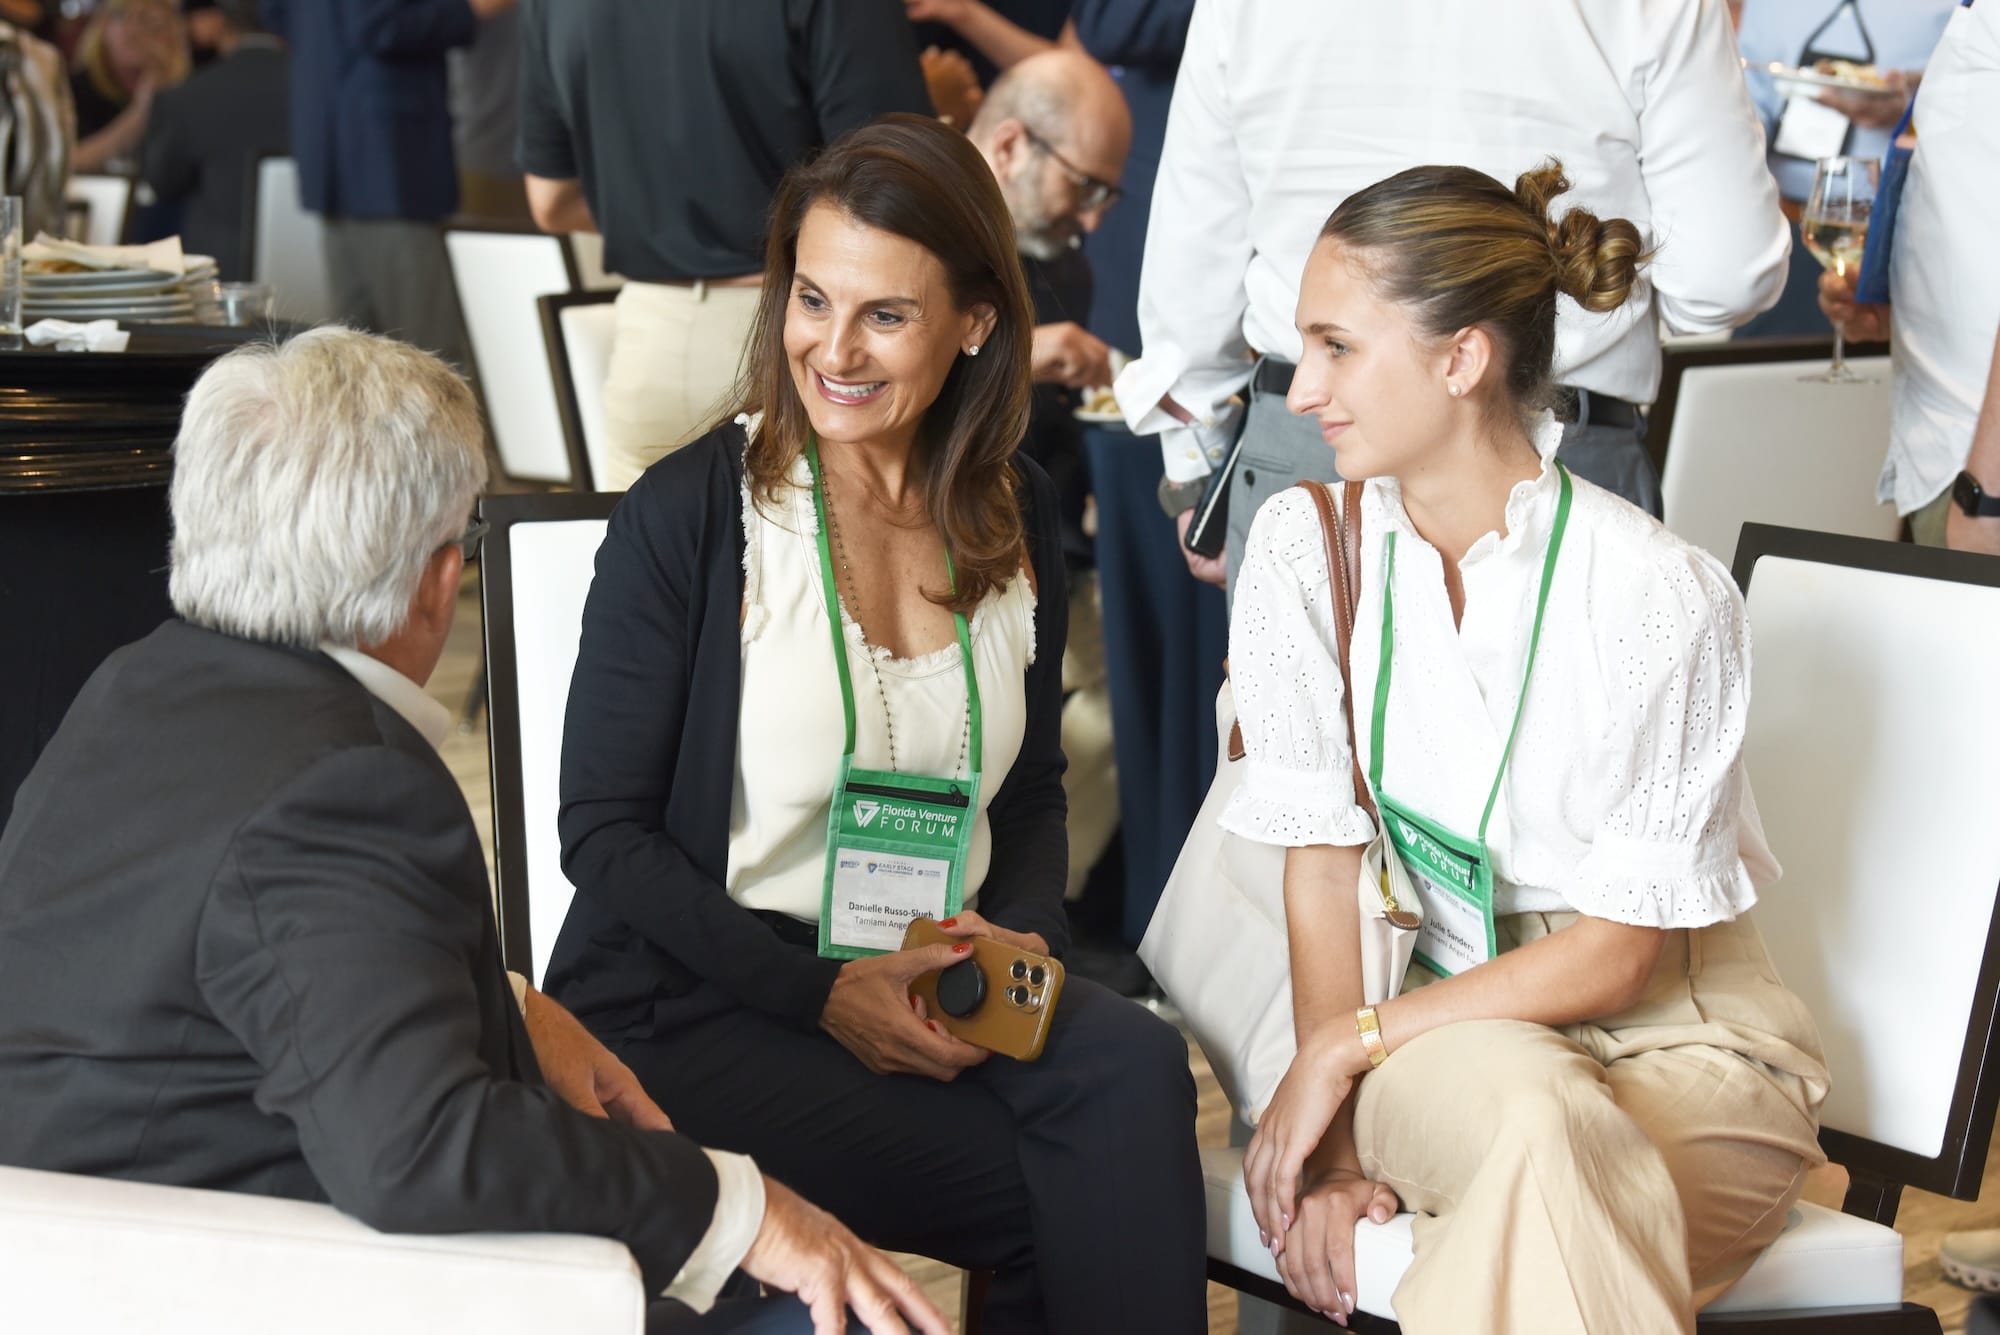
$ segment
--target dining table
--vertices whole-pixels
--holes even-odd
[[[213,360],[245,342],[287,337],[291,327],[267,324],[259,328],[133,324],[129,344],[122,352],[61,352],[30,346],[0,348],[0,830],[12,808],[14,795],[85,682],[112,651],[147,634],[172,615],[167,586],[172,448],[186,394]]]

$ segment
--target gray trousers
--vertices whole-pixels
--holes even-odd
[[[435,222],[326,217],[324,221],[326,264],[330,295],[337,317],[344,323],[405,341],[433,352],[468,373],[472,370],[467,337],[445,250],[441,225]]]
[[[1243,443],[1238,471],[1231,484],[1228,524],[1228,582],[1232,594],[1253,518],[1265,500],[1302,480],[1337,481],[1333,452],[1321,436],[1315,418],[1291,414],[1282,394],[1257,389],[1253,380],[1243,432]],[[1643,442],[1643,430],[1573,424],[1566,426],[1558,457],[1575,475],[1610,490],[1657,517],[1662,513],[1658,481]]]

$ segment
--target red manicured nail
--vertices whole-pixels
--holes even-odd
[[[919,1009],[921,1004],[920,998],[913,995],[910,999],[913,1011]]]
[[[950,928],[956,925],[958,921],[957,917],[953,916],[942,921],[939,925],[943,928]]]
[[[927,1026],[930,1031],[934,1033],[938,1033],[938,1025],[933,1021],[926,1021]]]
[[[971,951],[973,947],[970,942],[963,942],[953,946],[953,953],[958,954],[965,954]]]

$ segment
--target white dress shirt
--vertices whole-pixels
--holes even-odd
[[[1722,333],[1775,302],[1784,280],[1790,242],[1722,0],[1540,0],[1531,6],[1455,0],[1198,0],[1178,77],[1152,206],[1139,301],[1143,354],[1119,379],[1116,393],[1135,434],[1161,433],[1168,477],[1188,482],[1210,471],[1216,443],[1196,441],[1156,406],[1167,393],[1199,419],[1213,420],[1249,377],[1251,350],[1297,361],[1301,347],[1294,320],[1302,268],[1328,214],[1351,193],[1408,167],[1431,164],[1467,164],[1508,183],[1546,158],[1559,157],[1576,189],[1564,199],[1636,223],[1659,250],[1638,293],[1617,311],[1595,315],[1562,298],[1555,368],[1561,383],[1647,404],[1660,379],[1655,313],[1676,333]]]
[[[1752,666],[1744,605],[1726,569],[1625,501],[1574,478],[1574,497],[1520,726],[1488,833],[1497,913],[1576,911],[1619,922],[1671,929],[1736,918],[1780,872],[1766,844],[1741,761]],[[1462,559],[1463,620],[1454,626],[1439,553],[1411,526],[1393,479],[1370,480],[1363,491],[1362,587],[1350,656],[1363,774],[1367,773],[1381,634],[1385,533],[1396,530],[1394,668],[1385,725],[1383,789],[1400,802],[1467,838],[1475,836],[1513,718],[1560,484],[1550,462],[1563,431],[1545,414],[1535,441],[1545,461],[1539,478],[1516,485],[1506,506],[1506,532],[1482,536]],[[1374,825],[1355,801],[1323,536],[1311,497],[1288,488],[1257,514],[1231,612],[1231,679],[1246,752],[1244,780],[1221,819],[1224,828],[1255,841],[1288,846],[1365,843]]]
[[[704,1149],[718,1176],[718,1197],[711,1224],[663,1296],[682,1302],[696,1312],[707,1312],[730,1275],[738,1268],[761,1228],[765,1206],[763,1175],[748,1156]],[[368,692],[403,718],[434,748],[442,745],[453,723],[450,710],[394,668],[357,649],[322,642],[318,648],[358,681]],[[509,972],[517,1003],[525,1010],[526,978]]]
[[[1903,194],[1891,262],[1893,401],[1891,445],[1877,495],[1907,515],[1945,492],[1967,460],[1987,382],[2000,316],[2000,105],[2000,0],[1983,0],[1954,14],[1920,87],[1914,118],[1919,136]]]

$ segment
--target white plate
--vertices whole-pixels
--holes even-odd
[[[185,282],[214,278],[216,271],[216,260],[205,256],[186,256],[186,272],[179,275],[156,270],[140,268],[123,268],[49,273],[37,272],[24,268],[22,278],[28,289],[93,289],[107,287],[175,286]]]
[[[40,306],[123,305],[187,304],[193,299],[185,290],[173,289],[151,293],[107,293],[89,292],[70,294],[58,294],[24,293],[24,304]]]
[[[184,294],[185,290],[182,280],[176,279],[170,282],[153,284],[105,285],[80,288],[57,287],[53,288],[35,284],[25,285],[24,294],[28,301],[57,302],[75,299],[93,300],[117,298],[142,298]]]
[[[157,316],[191,315],[194,309],[191,302],[138,306],[110,303],[85,306],[23,304],[24,317],[31,319],[54,318],[80,321],[103,318],[141,318]]]
[[[23,281],[28,288],[55,291],[81,291],[109,287],[156,286],[174,286],[184,281],[183,276],[140,269],[117,269],[71,273],[38,273],[24,270]]]
[[[1901,95],[1897,90],[1821,73],[1812,69],[1792,67],[1782,62],[1771,62],[1763,67],[1782,95],[1812,97],[1823,91],[1831,90],[1872,97],[1895,97]]]

